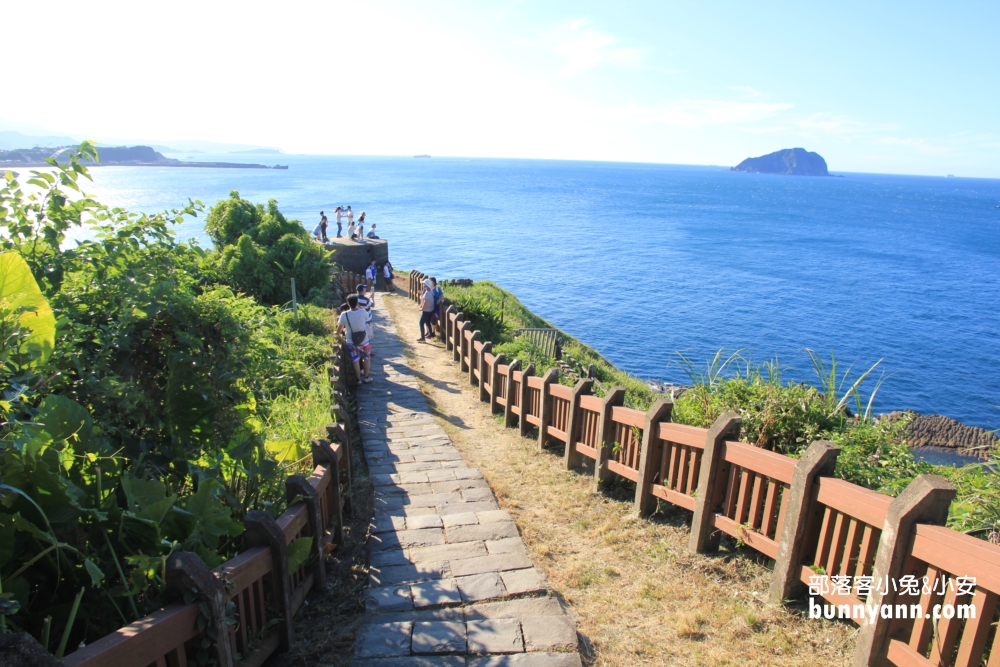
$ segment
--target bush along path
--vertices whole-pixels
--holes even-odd
[[[390,317],[382,311],[375,318],[374,383],[357,388],[358,416],[365,455],[374,487],[375,510],[370,539],[370,581],[366,600],[367,616],[357,640],[353,665],[368,667],[401,665],[566,667],[580,665],[575,624],[558,599],[552,596],[543,574],[532,565],[511,515],[499,508],[491,490],[479,470],[469,467],[430,412],[415,375],[403,355],[404,348]]]

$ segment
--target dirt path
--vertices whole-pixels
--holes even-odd
[[[416,304],[404,298],[392,298],[379,304],[389,310],[405,343],[405,354],[433,413],[469,465],[480,469],[501,506],[512,515],[534,564],[543,570],[555,592],[577,616],[582,654],[587,665],[837,665],[849,663],[856,630],[851,625],[808,619],[799,612],[764,604],[771,573],[766,560],[753,552],[735,548],[708,556],[689,554],[687,547],[691,515],[681,510],[666,510],[645,521],[632,517],[631,491],[615,488],[595,494],[590,474],[564,471],[559,453],[536,451],[536,441],[520,438],[515,429],[505,429],[489,411],[439,341],[416,344],[418,313]]]

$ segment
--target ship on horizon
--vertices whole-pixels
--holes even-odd
[[[415,155],[412,157],[417,158],[430,158],[431,156],[427,154],[421,154],[419,155]]]

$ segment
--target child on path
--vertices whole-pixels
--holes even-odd
[[[416,342],[424,342],[427,337],[433,337],[434,303],[434,299],[433,286],[430,279],[424,279],[421,297],[421,316],[419,321],[420,331],[420,337]]]
[[[370,375],[370,343],[365,322],[366,315],[364,311],[358,309],[358,298],[355,294],[347,297],[348,310],[342,312],[338,321],[337,334],[346,334],[346,342],[358,381],[358,385],[372,382]]]

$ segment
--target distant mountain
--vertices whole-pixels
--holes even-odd
[[[219,162],[188,162],[166,157],[149,146],[97,146],[99,162],[97,166],[108,166],[112,165],[129,166],[193,167],[210,168],[269,169],[288,169],[288,167],[276,165],[272,167],[256,164]],[[0,167],[13,166],[17,167],[34,166],[45,166],[45,159],[52,157],[62,163],[68,163],[75,146],[69,145],[54,150],[50,148],[39,148],[12,150],[0,150]]]
[[[0,131],[0,150],[7,150],[28,149],[36,147],[58,147],[73,144],[78,144],[79,142],[69,137],[63,136],[52,136],[23,134],[17,131],[9,130],[7,131]]]
[[[809,152],[802,148],[793,148],[779,151],[756,158],[748,158],[735,167],[730,171],[769,174],[815,176],[830,176],[827,165],[823,157],[814,152]]]

